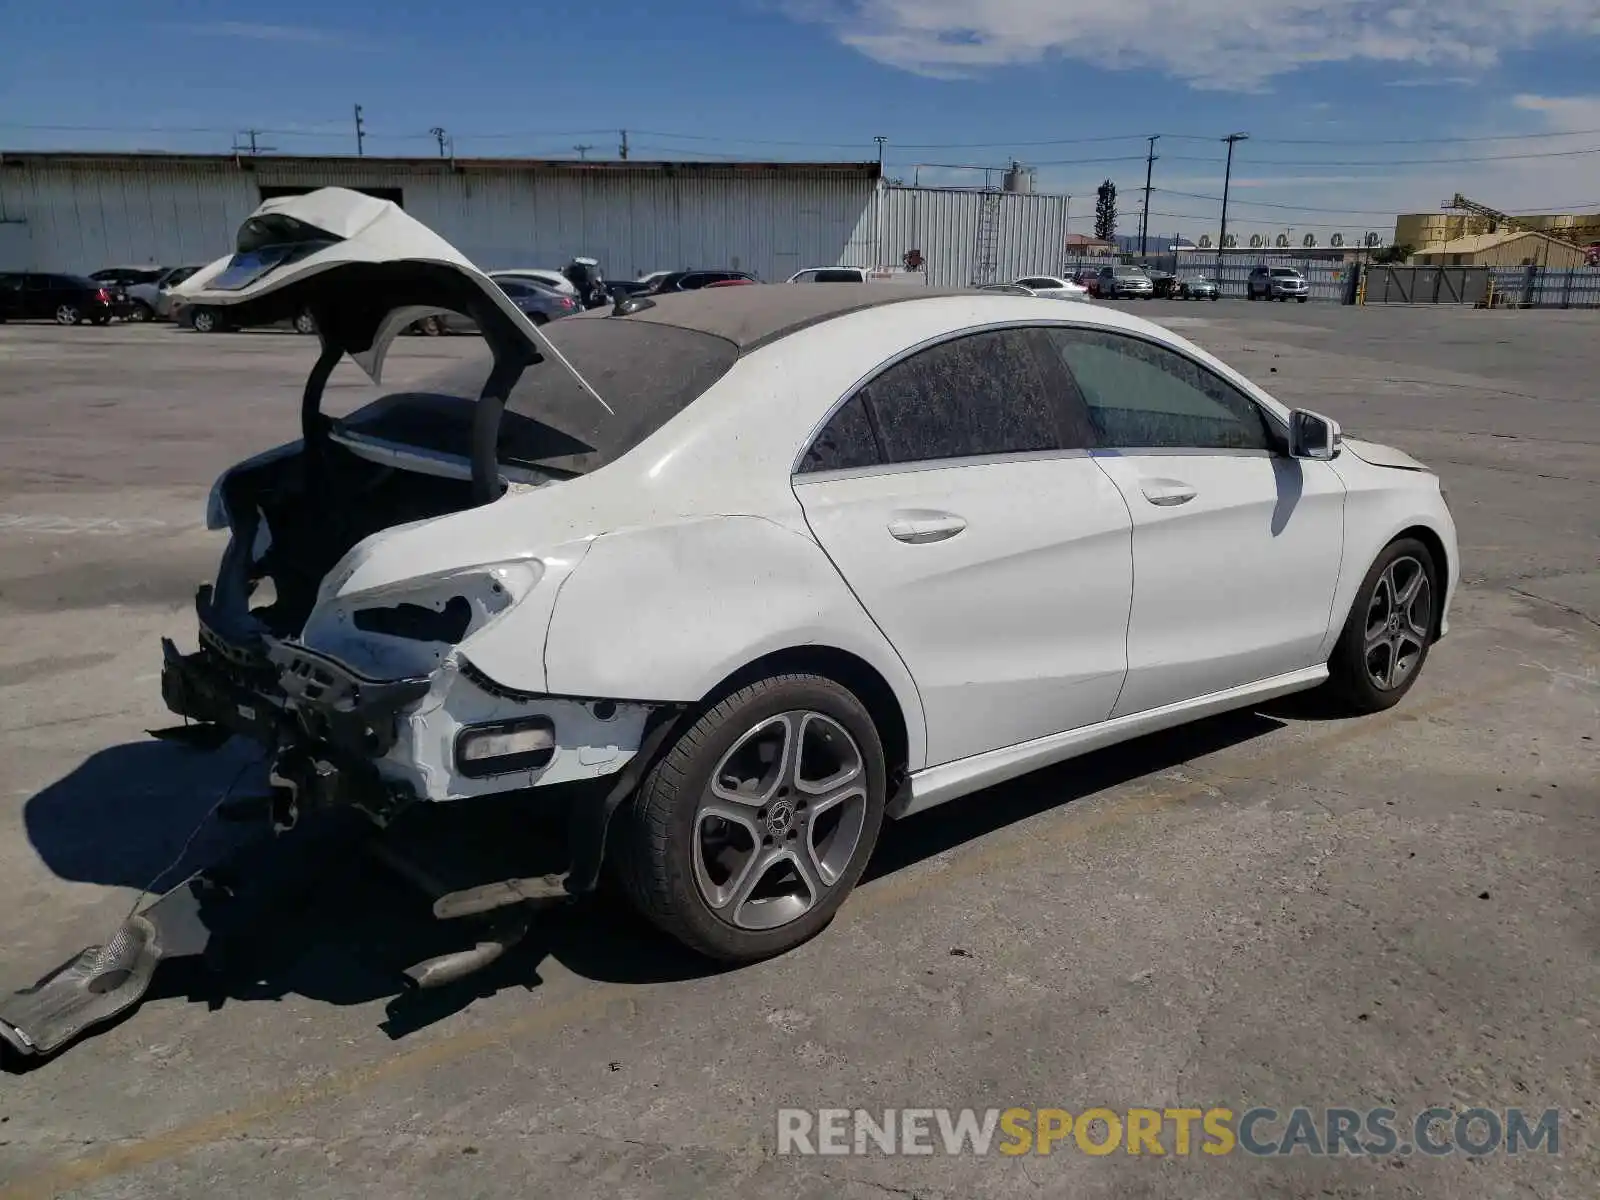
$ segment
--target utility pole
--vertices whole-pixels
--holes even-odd
[[[357,156],[364,156],[364,140],[365,136],[361,105],[357,103],[354,107],[354,118],[356,138]]]
[[[626,161],[629,157],[629,148],[627,131],[625,129],[620,131],[619,159]]]
[[[585,160],[588,149],[593,149],[592,145],[584,144],[579,144],[572,147],[578,154],[581,160]]]
[[[1231,165],[1235,146],[1237,142],[1248,139],[1249,134],[1233,133],[1222,139],[1228,145],[1221,213],[1221,226],[1218,245],[1218,258],[1219,276],[1221,271],[1222,255],[1226,248],[1228,199],[1231,180]]]
[[[437,141],[440,158],[447,157],[446,151],[447,133],[443,127],[435,126],[428,131]]]
[[[276,151],[277,147],[265,146],[259,146],[257,140],[258,136],[263,131],[255,129],[242,131],[242,136],[247,137],[249,154],[253,157],[259,153]],[[236,137],[234,149],[236,154],[245,148],[238,143]]]
[[[877,144],[878,163],[880,177],[882,174],[884,162],[885,145],[887,138],[881,135],[875,135],[874,140]]]
[[[1148,138],[1149,148],[1147,159],[1147,174],[1144,195],[1143,211],[1141,215],[1140,238],[1140,256],[1147,255],[1147,244],[1153,164],[1156,160],[1155,147],[1160,135],[1153,135]]]

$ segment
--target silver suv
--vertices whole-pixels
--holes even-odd
[[[1292,298],[1302,303],[1308,301],[1309,285],[1297,269],[1282,267],[1268,267],[1263,265],[1254,268],[1247,282],[1247,300],[1263,299],[1285,301]]]

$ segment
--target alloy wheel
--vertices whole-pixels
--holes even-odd
[[[65,326],[77,325],[80,319],[80,312],[74,305],[64,304],[58,307],[55,314],[55,318],[58,324]]]
[[[1426,568],[1415,557],[1406,556],[1395,559],[1384,571],[1373,590],[1366,617],[1364,643],[1366,669],[1373,685],[1383,691],[1392,691],[1404,685],[1424,656],[1432,625],[1432,604],[1431,585]]]
[[[699,800],[693,826],[693,868],[699,892],[713,913],[737,928],[756,931],[776,929],[797,920],[825,900],[847,870],[860,842],[866,822],[868,775],[858,743],[837,720],[818,712],[806,710],[780,713],[748,729],[721,758]]]

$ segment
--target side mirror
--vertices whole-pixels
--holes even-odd
[[[1295,410],[1290,413],[1289,432],[1289,447],[1291,457],[1318,460],[1331,460],[1337,456],[1342,444],[1342,435],[1339,425],[1331,419],[1307,410]]]

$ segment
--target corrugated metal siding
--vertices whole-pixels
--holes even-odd
[[[311,172],[262,158],[249,170],[151,164],[132,169],[24,165],[0,172],[0,214],[28,222],[27,261],[4,266],[86,271],[110,264],[206,261],[228,251],[240,223],[259,202],[258,186],[401,187],[406,208],[485,268],[559,266],[578,254],[592,254],[617,278],[662,268],[733,266],[776,281],[805,266],[875,261],[877,216],[874,181],[827,173],[782,177],[743,173],[726,175],[588,174],[519,170],[376,169],[353,162]]]
[[[908,249],[919,249],[927,266],[930,286],[964,287],[973,282],[976,244],[984,192],[956,189],[886,187],[883,193],[884,256],[889,263],[899,262]],[[995,235],[995,281],[1007,281],[1034,273],[1056,273],[1062,269],[1069,199],[1058,195],[1000,192]]]

